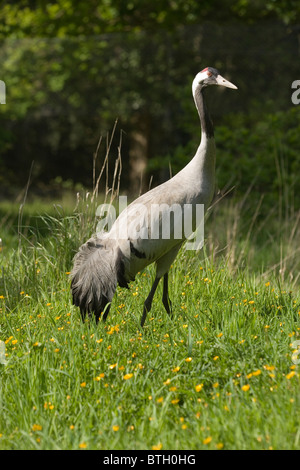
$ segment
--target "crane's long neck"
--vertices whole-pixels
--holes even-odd
[[[195,103],[199,114],[202,132],[202,137],[203,139],[204,135],[209,139],[214,137],[214,131],[213,124],[210,117],[206,104],[203,94],[203,90],[201,88],[197,88],[195,91],[194,96]]]
[[[199,196],[199,201],[203,204],[209,204],[213,196],[215,185],[215,146],[213,125],[209,114],[201,88],[196,88],[193,94],[197,110],[199,114],[201,126],[201,141],[194,157],[187,166],[188,170],[187,171],[191,185],[196,196],[196,201]],[[194,182],[191,183],[191,178]]]

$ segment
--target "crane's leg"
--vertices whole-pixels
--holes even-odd
[[[141,320],[141,325],[143,328],[144,323],[146,319],[147,314],[151,309],[152,301],[159,282],[160,281],[160,277],[156,277],[153,283],[152,287],[148,296],[146,300],[145,300],[142,317]]]
[[[168,274],[167,272],[164,276],[163,283],[163,293],[162,302],[164,306],[167,313],[171,316],[172,314],[172,305],[171,301],[169,297],[168,290]]]

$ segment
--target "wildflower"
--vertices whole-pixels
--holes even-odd
[[[224,444],[220,442],[216,444],[216,448],[219,450],[223,449],[224,445]]]
[[[34,424],[32,427],[32,431],[40,431],[42,430],[42,426],[38,424]]]
[[[247,391],[250,389],[250,385],[248,384],[246,384],[242,386],[241,389],[246,392]]]
[[[213,387],[216,388],[219,386],[219,383],[217,382],[213,384]]]
[[[286,375],[286,377],[288,380],[292,378],[296,373],[295,371],[292,371]]]
[[[82,449],[88,448],[87,447],[87,446],[86,442],[82,442],[79,444],[79,448]]]
[[[203,444],[205,445],[209,444],[212,440],[212,437],[211,436],[207,437],[207,438],[203,440]]]
[[[268,282],[266,283],[265,284],[266,287],[270,286],[270,282]]]
[[[112,428],[114,432],[117,432],[119,429],[119,425],[113,425]]]
[[[196,391],[199,392],[201,391],[203,387],[203,383],[196,385],[195,388]]]
[[[173,367],[172,372],[174,372],[175,373],[179,371],[180,369],[180,367],[178,366],[174,368]]]
[[[109,367],[111,370],[115,368],[117,365],[117,363],[110,365]]]
[[[259,370],[257,370],[253,372],[253,376],[257,376],[261,374],[261,370],[257,369]]]
[[[175,405],[179,403],[180,400],[178,399],[174,399],[170,402]]]
[[[221,332],[216,336],[219,338],[223,336],[223,333]]]
[[[133,377],[133,373],[127,373],[129,374],[125,374],[123,377],[124,380],[127,380]]]
[[[187,362],[191,362],[192,361],[192,357],[189,357],[184,360]]]
[[[104,373],[100,373],[102,374],[98,374],[100,375],[94,378],[95,381],[100,381],[101,378],[104,378],[105,374]]]
[[[265,370],[271,371],[275,369],[275,366],[273,365],[269,366],[271,365],[266,365],[264,366],[263,366]]]
[[[214,356],[213,360],[216,361],[219,357],[220,356]]]
[[[153,445],[152,448],[152,450],[161,450],[163,446],[162,445],[160,442],[156,445]]]
[[[163,401],[163,397],[159,397],[157,400],[157,403],[162,403]]]
[[[86,387],[86,382],[83,382],[79,385],[83,388]]]

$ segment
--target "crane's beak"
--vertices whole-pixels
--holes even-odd
[[[217,85],[218,85],[234,89],[238,89],[237,88],[234,84],[230,82],[220,75],[219,74],[216,78]]]

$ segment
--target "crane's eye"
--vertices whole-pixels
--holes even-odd
[[[212,73],[208,71],[207,74],[208,77],[212,76]]]

